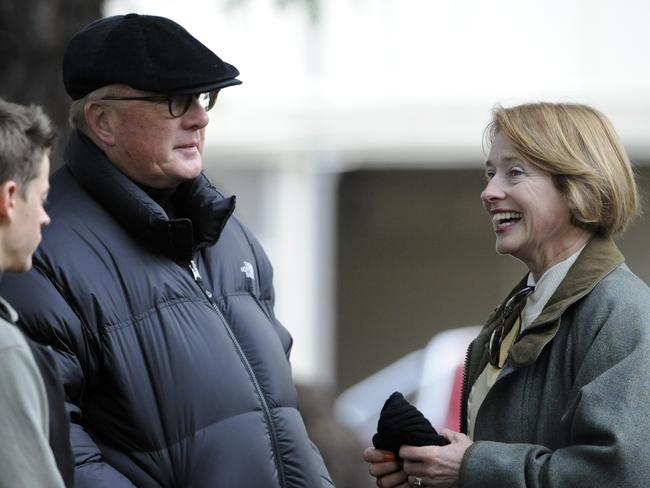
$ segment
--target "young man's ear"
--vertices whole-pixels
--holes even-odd
[[[0,221],[3,223],[9,223],[14,219],[15,201],[18,195],[18,188],[17,183],[13,180],[8,180],[1,184],[0,185]]]
[[[111,122],[109,115],[104,104],[90,100],[84,107],[84,113],[86,124],[90,133],[100,142],[108,146],[114,145],[114,139]]]

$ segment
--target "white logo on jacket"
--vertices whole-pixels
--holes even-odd
[[[240,267],[240,271],[246,275],[246,277],[252,279],[250,280],[255,280],[254,270],[252,264],[246,261],[243,261],[242,265],[244,266]]]

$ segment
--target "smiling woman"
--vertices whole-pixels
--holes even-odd
[[[637,191],[631,164],[614,128],[603,114],[588,106],[576,104],[528,104],[508,109],[496,108],[492,122],[485,132],[493,146],[498,134],[502,133],[519,157],[539,170],[551,176],[556,186],[567,199],[571,212],[572,223],[595,233],[607,236],[622,233],[636,209]]]
[[[650,472],[633,461],[650,456],[648,415],[650,399],[646,383],[650,373],[650,289],[628,269],[612,238],[622,232],[636,210],[637,193],[631,165],[610,122],[599,112],[585,105],[543,103],[496,109],[486,132],[491,146],[486,165],[487,184],[480,197],[495,229],[497,252],[510,255],[524,262],[530,270],[491,315],[468,351],[461,401],[461,432],[442,431],[450,442],[448,446],[401,447],[399,461],[373,448],[363,454],[380,486],[500,487],[511,488],[537,487],[650,486]]]
[[[592,234],[590,230],[573,224],[568,200],[560,191],[553,180],[551,174],[528,162],[514,149],[507,136],[499,131],[493,140],[489,158],[486,164],[487,185],[481,196],[485,209],[491,217],[496,235],[496,251],[502,254],[509,254],[524,262],[536,278],[552,265],[565,259],[584,246]]]

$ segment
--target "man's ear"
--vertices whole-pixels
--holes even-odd
[[[110,116],[104,104],[92,101],[89,101],[84,108],[84,114],[87,126],[90,132],[102,143],[108,146],[114,145],[114,138]]]
[[[17,183],[13,180],[8,180],[1,184],[0,185],[0,222],[5,223],[11,223],[14,218],[15,202],[18,195],[18,188]]]

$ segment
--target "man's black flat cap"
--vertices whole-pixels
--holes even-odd
[[[225,62],[175,22],[163,17],[133,14],[108,17],[92,22],[73,37],[68,45],[63,60],[63,79],[66,90],[73,100],[80,99],[92,91],[110,84],[125,84],[140,90],[166,94],[194,94],[240,84],[236,78],[240,73],[235,67]]]

